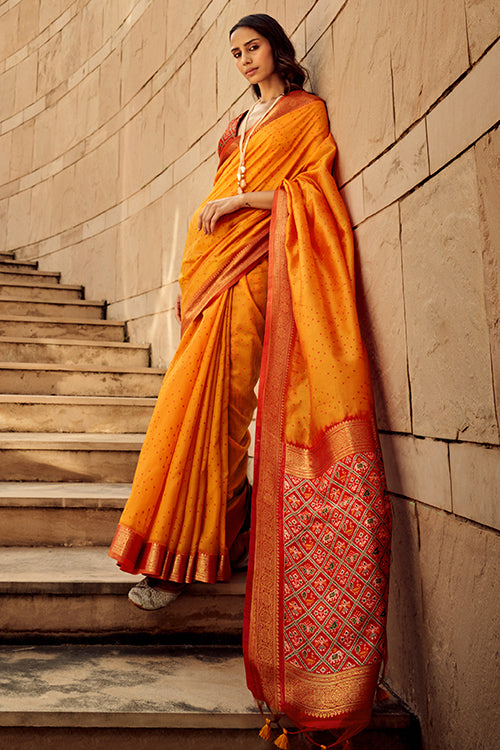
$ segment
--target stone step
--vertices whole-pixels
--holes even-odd
[[[66,302],[64,301],[82,300],[84,296],[84,290],[82,286],[55,284],[57,283],[46,283],[34,281],[8,281],[0,280],[0,299],[4,300],[9,299],[16,299],[23,298],[33,300]]]
[[[38,261],[21,260],[15,260],[14,254],[8,255],[10,254],[0,253],[0,270],[37,270],[39,266]]]
[[[169,607],[155,612],[145,612],[132,605],[127,598],[127,592],[141,577],[123,573],[108,555],[107,546],[87,548],[56,547],[48,548],[6,547],[0,549],[0,640],[34,641],[44,638],[85,638],[124,637],[141,634],[171,637],[188,634],[206,638],[208,634],[240,635],[242,629],[245,573],[235,574],[230,582],[210,585],[195,583]]]
[[[35,268],[27,267],[22,263],[13,268],[5,267],[5,264],[0,263],[0,285],[2,282],[37,281],[43,283],[44,285],[49,284],[55,285],[60,283],[61,274],[57,272],[39,271]]]
[[[98,367],[148,367],[150,358],[150,347],[119,342],[77,340],[37,339],[10,337],[0,337],[0,361],[4,363],[9,362],[54,363],[70,365],[92,365]]]
[[[34,300],[24,297],[20,297],[16,299],[0,299],[0,317],[25,315],[26,316],[46,317],[59,319],[64,317],[68,318],[105,319],[105,303],[101,301],[91,301],[79,300],[60,302],[53,300]]]
[[[136,464],[144,438],[144,434],[123,434],[41,433],[18,433],[12,434],[0,432],[0,481],[80,482],[127,483],[132,481]]]
[[[193,646],[165,645],[105,645],[81,644],[45,645],[31,647],[5,646],[0,649],[0,668],[2,672],[2,706],[0,710],[0,740],[3,746],[23,750],[122,750],[129,747],[139,750],[261,750],[266,746],[258,734],[264,722],[246,685],[243,658],[238,647],[212,644]],[[415,736],[417,728],[412,716],[392,695],[387,701],[375,704],[369,726],[351,742],[354,750],[416,750]],[[312,746],[302,735],[291,736],[291,750],[311,750]],[[332,734],[314,734],[314,739],[330,744]],[[282,730],[272,729],[272,739],[276,739]],[[285,719],[282,724],[293,731],[289,721]]]
[[[15,255],[14,251],[0,251],[0,262],[9,262],[9,261],[14,259]]]
[[[132,368],[119,370],[115,367],[86,367],[82,365],[66,365],[27,363],[0,363],[0,393],[19,394],[86,395],[96,396],[157,397],[164,374],[164,370],[153,368]]]
[[[146,432],[155,404],[155,398],[127,398],[99,396],[69,396],[0,394],[0,431],[5,432],[15,432],[100,433],[130,433]]]
[[[131,490],[131,484],[15,482],[0,482],[0,518],[1,538],[3,547],[14,546],[106,546],[112,539],[122,511]]]
[[[0,320],[0,337],[40,338],[63,338],[75,339],[80,338],[91,340],[124,341],[126,326],[122,321],[113,321],[96,319],[74,318],[56,318],[15,315],[1,315]]]

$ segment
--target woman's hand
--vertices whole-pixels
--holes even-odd
[[[198,221],[198,230],[203,229],[205,234],[209,234],[213,233],[217,223],[221,217],[227,214],[235,212],[243,207],[243,195],[235,195],[208,202],[204,207],[200,213]]]
[[[177,296],[175,304],[175,317],[178,323],[181,324],[181,295],[180,292]]]
[[[274,197],[274,191],[257,191],[231,196],[208,202],[204,207],[200,213],[198,221],[198,230],[204,229],[205,234],[211,234],[214,230],[219,219],[226,214],[231,213],[244,208],[251,208],[271,211]]]

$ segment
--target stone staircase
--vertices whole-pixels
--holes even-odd
[[[235,575],[229,584],[194,585],[168,610],[145,614],[128,603],[126,594],[134,578],[121,572],[106,553],[129,489],[138,455],[164,372],[150,367],[150,348],[127,343],[126,324],[107,320],[105,303],[85,300],[83,287],[60,284],[60,273],[39,272],[36,262],[17,261],[11,253],[0,254],[0,747],[74,750],[81,748],[188,749],[265,748],[267,744],[256,735],[263,723],[246,688],[240,649],[244,594],[244,574]],[[353,743],[355,750],[369,747],[387,750],[416,747],[414,719],[394,699],[376,706],[372,725]],[[292,749],[308,746],[294,737]]]

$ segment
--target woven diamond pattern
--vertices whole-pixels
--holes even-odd
[[[284,537],[285,593],[284,613],[285,633],[285,657],[289,663],[317,674],[325,674],[377,662],[385,653],[385,626],[389,563],[390,525],[389,506],[379,457],[376,453],[352,454],[314,480],[285,475]]]

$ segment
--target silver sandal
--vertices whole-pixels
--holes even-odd
[[[129,590],[128,596],[129,600],[136,606],[141,609],[149,611],[157,610],[167,606],[177,599],[182,590],[169,592],[154,587],[150,585],[147,577],[146,577]]]

